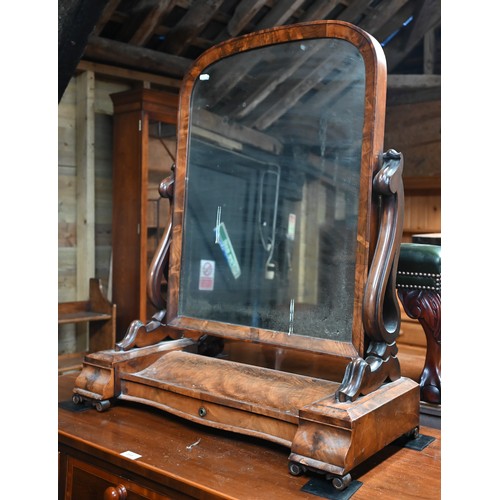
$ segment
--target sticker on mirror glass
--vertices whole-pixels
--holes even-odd
[[[230,238],[224,222],[221,222],[215,229],[218,233],[218,242],[225,257],[232,274],[235,279],[239,278],[241,274],[241,269],[237,258]]]
[[[214,288],[215,266],[215,261],[209,260],[201,260],[200,263],[199,286],[199,290],[212,291]]]

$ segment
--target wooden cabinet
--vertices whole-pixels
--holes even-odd
[[[146,289],[148,267],[162,232],[168,222],[168,200],[159,197],[158,188],[161,181],[170,174],[175,155],[175,142],[178,95],[150,89],[137,89],[111,95],[114,107],[113,180],[112,251],[112,283],[113,301],[117,306],[117,341],[122,339],[130,322],[136,319],[146,321],[154,311],[149,310]]]

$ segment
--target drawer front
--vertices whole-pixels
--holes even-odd
[[[65,500],[156,500],[187,498],[188,497],[172,490],[172,496],[164,492],[160,493],[123,477],[111,473],[95,466],[68,456],[64,497]]]

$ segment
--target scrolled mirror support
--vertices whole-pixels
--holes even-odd
[[[162,236],[161,240],[156,250],[149,268],[147,284],[147,294],[150,301],[153,305],[158,310],[146,324],[139,320],[135,320],[130,324],[122,341],[116,344],[115,350],[120,351],[126,351],[136,347],[143,347],[149,345],[153,345],[165,339],[168,335],[163,321],[166,315],[166,301],[161,292],[161,285],[162,277],[167,278],[166,270],[168,266],[169,254],[172,237],[172,222],[170,221]],[[160,183],[158,190],[161,197],[169,199],[171,208],[173,197],[175,165],[172,165],[172,174]]]
[[[382,204],[381,209],[380,231],[365,289],[363,304],[363,325],[366,333],[373,341],[390,343],[394,342],[399,334],[400,320],[400,311],[395,290],[397,266],[398,265],[404,210],[404,195],[402,178],[403,162],[403,155],[392,149],[383,154],[383,165],[374,178],[373,183],[374,195],[380,195]]]
[[[402,178],[403,162],[403,155],[390,148],[383,156],[383,165],[374,177],[373,184],[374,196],[380,196],[381,208],[380,231],[365,289],[362,314],[365,334],[371,340],[364,359],[356,358],[347,366],[343,381],[336,394],[337,401],[353,401],[360,395],[369,393],[381,386],[388,379],[392,381],[400,378],[400,366],[397,357],[396,339],[400,329],[400,312],[395,287],[404,212],[404,194]]]
[[[171,219],[168,225],[162,236],[160,243],[157,248],[149,268],[147,284],[147,294],[150,301],[156,309],[161,310],[166,308],[166,301],[161,292],[161,285],[162,277],[167,278],[165,270],[168,269],[169,251],[172,238],[172,224]],[[171,210],[172,206],[174,185],[174,173],[161,182],[158,189],[160,196],[169,200]],[[172,171],[176,167],[172,165]]]

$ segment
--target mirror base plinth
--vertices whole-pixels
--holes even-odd
[[[384,384],[378,389],[352,402],[337,402],[335,395],[340,383],[196,354],[197,344],[188,339],[166,341],[157,345],[123,352],[110,350],[88,355],[74,389],[74,401],[90,401],[100,411],[117,400],[131,401],[153,407],[206,426],[264,439],[290,448],[290,461],[310,470],[343,477],[356,466],[396,439],[419,425],[419,386],[414,381],[404,378]]]
[[[419,388],[415,381],[405,378],[401,378],[396,381],[384,384],[378,389],[352,402],[337,402],[333,396],[304,407],[299,412],[299,425],[292,445],[289,459],[309,469],[337,475],[344,475],[368,458],[396,439],[419,426]]]

